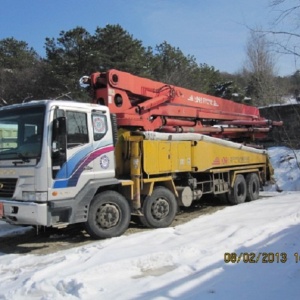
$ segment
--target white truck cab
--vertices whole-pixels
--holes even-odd
[[[103,186],[118,184],[115,174],[114,147],[112,124],[108,108],[100,105],[70,101],[43,100],[7,106],[0,109],[0,218],[12,224],[27,225],[57,226],[87,221],[89,205],[97,190]]]

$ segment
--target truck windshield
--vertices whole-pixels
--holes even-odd
[[[39,158],[41,153],[43,137],[44,116],[45,108],[44,106],[36,106],[34,107],[27,107],[11,109],[6,109],[0,110],[0,160],[6,160],[17,159],[28,163],[30,158]]]

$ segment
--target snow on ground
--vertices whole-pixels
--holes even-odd
[[[274,169],[276,184],[277,189],[281,191],[300,191],[300,150],[296,151],[285,147],[273,147],[268,149],[268,152],[272,165]]]
[[[286,148],[272,148],[269,153],[274,164],[277,183],[276,189],[285,191],[281,193],[270,190],[262,193],[263,197],[256,201],[236,206],[229,206],[211,215],[203,215],[185,224],[169,228],[152,230],[126,236],[93,242],[87,245],[47,255],[19,254],[5,254],[0,252],[0,299],[50,299],[179,299],[231,299],[299,299],[300,289],[300,241],[299,237],[300,227],[300,191],[295,191],[299,184],[299,169],[295,167],[296,159],[289,156],[294,154]],[[24,228],[14,227],[0,222],[0,235],[15,234],[20,230],[24,232]]]

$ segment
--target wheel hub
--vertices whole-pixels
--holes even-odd
[[[117,207],[111,204],[104,204],[100,209],[97,215],[97,221],[99,225],[103,228],[110,228],[114,226],[116,226],[119,221],[120,217],[120,213]]]
[[[161,219],[167,216],[169,212],[169,203],[164,199],[157,199],[157,201],[153,204],[152,208],[152,212],[153,216],[157,219]]]

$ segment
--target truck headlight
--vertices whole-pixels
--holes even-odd
[[[39,201],[44,202],[48,200],[47,193],[48,192],[41,192],[27,191],[23,191],[22,196],[23,200],[26,201]]]

